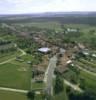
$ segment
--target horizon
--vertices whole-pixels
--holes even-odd
[[[3,14],[7,14],[5,15],[10,14],[30,14],[34,13],[32,14],[39,13],[54,12],[92,12],[96,11],[96,5],[95,7],[96,1],[94,0],[90,0],[92,1],[86,0],[41,0],[43,1],[37,0],[24,0],[26,1],[22,0],[0,0],[0,15]]]
[[[51,12],[52,11],[48,12],[39,12],[27,13],[18,13],[14,14],[16,13],[12,13],[6,14],[7,13],[3,14],[0,14],[0,16],[5,15],[30,15],[43,14],[53,14],[51,13],[58,14],[60,13],[65,14],[63,13],[67,14],[74,13],[72,14],[78,13],[76,14],[81,13],[96,13],[96,11],[66,11],[60,12],[62,11],[57,12],[59,11],[55,12],[57,11]]]

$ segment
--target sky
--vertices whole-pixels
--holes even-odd
[[[31,13],[35,13],[50,12],[63,12],[78,11],[96,11],[96,0],[0,0],[0,14],[16,14]]]

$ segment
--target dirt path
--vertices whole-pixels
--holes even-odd
[[[75,90],[79,92],[83,92],[83,91],[79,86],[75,85],[68,81],[64,79],[64,83],[69,86]]]
[[[15,57],[13,58],[12,58],[3,62],[0,63],[0,65],[2,65],[12,61],[16,59],[16,57]],[[26,52],[19,48],[17,49],[22,52],[22,54],[18,56],[20,56],[26,55]]]
[[[23,90],[10,88],[0,87],[0,90],[13,92],[23,93],[27,93],[28,91],[27,90]]]

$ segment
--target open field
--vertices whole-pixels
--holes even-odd
[[[61,93],[54,95],[55,96],[51,99],[54,100],[68,100],[68,99],[66,91],[66,86],[64,86],[64,91],[61,92]]]
[[[76,72],[72,70],[68,70],[70,71],[64,73],[64,78],[70,81],[73,81],[70,79],[74,78],[76,82],[75,84],[80,84],[80,79],[83,79],[84,80],[84,84],[86,88],[90,88],[93,89],[95,92],[96,90],[94,90],[96,88],[96,77],[95,76],[88,73],[84,71],[80,70],[79,74],[77,75],[76,76]]]
[[[16,35],[15,34],[13,35],[8,35],[0,36],[5,40],[15,41],[16,39]]]
[[[0,54],[0,63],[4,62],[5,61],[10,59],[15,58],[21,54],[23,53],[19,51],[14,51],[16,52],[5,53],[7,54],[3,53],[5,54]]]
[[[93,91],[96,91],[96,77],[87,73],[86,73],[82,71],[80,71],[80,78],[83,78],[85,82],[85,87],[93,89]]]
[[[39,89],[44,89],[45,85],[44,83],[32,83],[31,88],[32,86],[32,90]]]
[[[5,91],[0,91],[0,100],[28,100],[26,94],[13,92]]]
[[[19,89],[23,89],[28,90],[30,87],[30,79],[29,75],[30,77],[29,68],[30,67],[26,66],[19,65],[8,63],[7,64],[1,65],[0,66],[0,87],[6,87]]]
[[[84,59],[80,59],[80,62],[84,63],[86,65],[91,67],[96,68],[96,64],[88,61]]]
[[[34,27],[42,29],[52,29],[61,30],[61,27],[59,22],[53,22],[49,21],[47,22],[33,22],[25,23],[13,24],[14,25],[18,28],[19,28],[22,27],[20,28],[27,27]]]
[[[43,100],[42,97],[42,95],[37,95],[39,94],[35,95],[35,100]]]

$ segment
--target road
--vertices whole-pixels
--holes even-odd
[[[64,84],[68,85],[69,86],[75,90],[79,92],[83,92],[84,91],[80,88],[78,87],[80,86],[75,85],[64,79]]]
[[[52,89],[53,85],[52,87],[53,83],[53,79],[54,71],[56,67],[57,59],[56,55],[50,59],[48,67],[45,73],[44,81],[46,85],[46,89],[48,93],[48,94],[52,94]]]
[[[10,88],[0,87],[0,90],[13,92],[23,93],[27,93],[28,91],[27,90],[23,90]]]
[[[3,23],[3,27],[4,26],[16,32],[18,32],[14,27],[10,26],[5,23]],[[0,63],[0,65],[2,65],[12,61],[16,59],[16,57],[12,58],[10,58],[10,59]],[[22,52],[22,54],[18,56],[21,56],[26,55],[26,52],[23,50],[19,48],[18,48],[17,44],[14,44],[15,48],[16,46],[18,50]]]
[[[0,63],[0,65],[2,65],[12,61],[16,59],[16,57],[12,58],[11,58],[5,61]],[[20,56],[26,55],[26,52],[19,48],[18,47],[19,52],[20,50],[22,54],[18,56]]]
[[[47,69],[45,73],[44,81],[46,85],[46,88],[49,94],[50,92],[52,95],[52,89],[51,91],[52,87],[52,83],[54,72],[55,67],[56,68],[57,57],[55,56],[51,58]],[[75,85],[68,81],[64,79],[64,84],[68,85],[69,86],[75,90],[79,92],[83,92],[83,90],[78,87],[80,86]]]

